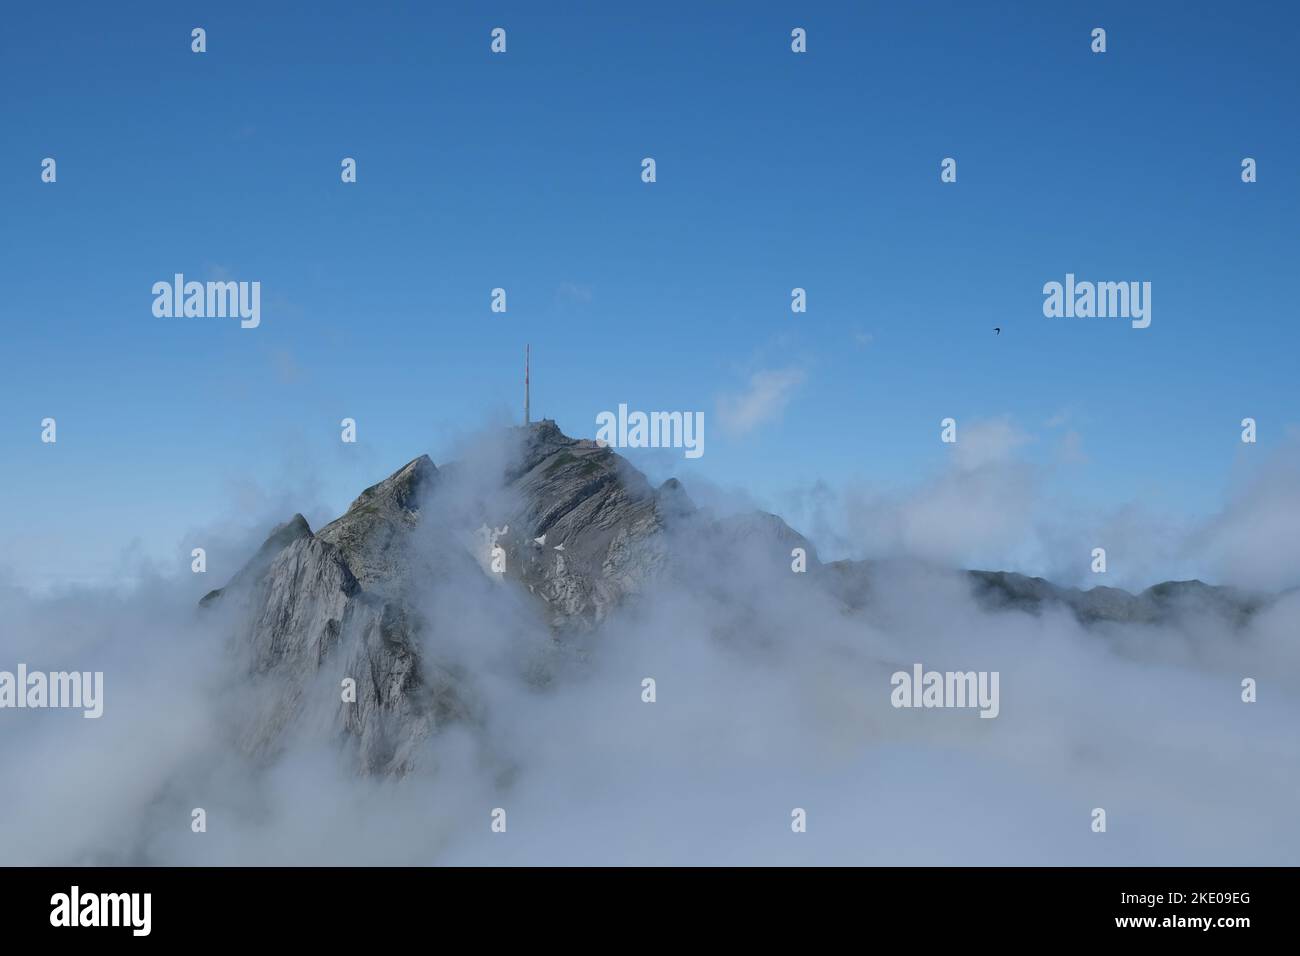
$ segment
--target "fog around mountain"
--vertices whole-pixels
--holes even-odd
[[[212,554],[239,555],[239,572],[204,595],[196,581],[153,573],[129,589],[80,589],[42,598],[0,587],[13,658],[35,668],[104,671],[105,716],[89,721],[75,711],[5,711],[0,729],[0,759],[13,771],[1,801],[0,842],[9,863],[292,864],[803,863],[868,864],[1295,864],[1300,832],[1290,804],[1300,782],[1300,597],[1293,529],[1300,507],[1294,457],[1275,459],[1212,521],[1190,534],[1223,583],[1167,582],[1141,591],[1081,590],[1015,574],[946,567],[925,528],[945,522],[935,502],[975,486],[985,503],[970,525],[986,536],[1020,520],[993,481],[1005,459],[974,458],[909,495],[850,498],[842,528],[875,535],[871,560],[819,561],[817,545],[775,515],[724,505],[716,489],[649,480],[620,455],[543,423],[476,434],[452,463],[416,458],[361,494],[344,515],[318,526],[290,512],[246,541],[214,530]],[[1000,673],[1000,709],[994,720],[967,709],[894,708],[890,676],[919,664],[931,669]],[[1242,702],[1242,678],[1258,681],[1258,702]],[[792,809],[807,811],[807,833],[791,832]],[[1093,808],[1106,809],[1107,832],[1091,831]],[[192,809],[205,809],[207,832],[191,832]],[[343,680],[356,680],[356,702],[341,701]],[[506,811],[506,833],[490,829],[496,808]],[[795,549],[806,551],[806,571],[792,571]],[[655,702],[643,701],[645,679],[654,679]]]

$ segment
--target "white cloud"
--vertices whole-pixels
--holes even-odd
[[[760,371],[751,376],[747,390],[740,393],[724,394],[718,398],[718,416],[724,429],[737,434],[749,432],[758,426],[780,417],[794,392],[806,379],[805,373],[799,368]]]
[[[979,421],[959,429],[956,443],[953,448],[955,463],[958,469],[964,472],[974,471],[991,464],[1007,461],[1015,450],[1031,441],[1031,437],[1017,427],[1006,417],[984,421]]]
[[[399,781],[359,778],[336,739],[333,673],[305,687],[300,727],[270,766],[246,759],[232,730],[259,689],[226,645],[233,620],[195,614],[194,601],[208,584],[181,567],[173,576],[37,599],[0,583],[0,620],[6,621],[6,666],[104,671],[105,711],[101,721],[26,709],[0,718],[0,764],[11,768],[0,838],[10,862],[41,865],[131,862],[168,865],[463,864],[1114,864],[1180,865],[1277,864],[1294,859],[1300,836],[1291,796],[1300,785],[1298,593],[1282,600],[1235,635],[1214,621],[1083,629],[1068,613],[992,613],[973,601],[964,576],[899,561],[871,567],[868,603],[851,613],[790,570],[705,535],[673,542],[676,572],[600,624],[582,653],[549,654],[555,636],[531,603],[481,599],[482,574],[447,565],[427,580],[420,656],[453,674],[483,719],[450,724],[422,743],[416,770]],[[1003,557],[1040,531],[1041,473],[1016,458],[1025,436],[1006,420],[965,424],[959,441],[973,440],[965,471],[954,456],[929,483],[878,498],[852,529],[884,556],[1002,549]],[[1286,450],[1262,467],[1209,528],[1198,552],[1243,560],[1242,574],[1296,567],[1298,458]],[[985,721],[968,712],[920,713],[890,706],[890,674],[909,663],[1000,672],[1001,716]],[[454,519],[496,499],[501,448],[470,438],[435,513]],[[1135,549],[1154,539],[1182,541],[1134,511],[1113,517]],[[1088,829],[1087,809],[1097,804],[1123,807],[1111,820],[1120,841],[1100,841]],[[531,645],[547,647],[546,685],[509,664]],[[1269,697],[1247,708],[1237,697],[1242,675],[1267,675]],[[196,804],[221,824],[220,840],[195,839],[187,824]],[[490,834],[485,808],[509,807],[510,838]],[[809,832],[790,837],[789,809],[809,807]],[[659,702],[648,707],[638,693],[646,674],[658,680]],[[812,509],[830,503],[824,485],[808,493]],[[1067,549],[1086,567],[1087,540]],[[1114,557],[1131,549],[1106,533]]]
[[[1188,551],[1207,556],[1216,574],[1223,580],[1244,586],[1266,589],[1294,587],[1300,582],[1300,443],[1292,439],[1253,470],[1248,481],[1233,494],[1224,509],[1193,536],[1188,544]]]
[[[555,294],[556,302],[562,305],[588,305],[594,300],[594,291],[590,286],[570,281],[564,281],[558,287]]]

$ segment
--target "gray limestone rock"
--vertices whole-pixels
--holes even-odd
[[[249,754],[272,757],[291,733],[333,733],[354,750],[358,773],[402,774],[415,765],[420,743],[449,722],[479,723],[474,680],[446,650],[459,613],[490,601],[544,621],[557,649],[655,587],[715,589],[718,600],[742,604],[746,580],[798,587],[807,581],[851,614],[870,604],[877,565],[852,560],[821,564],[812,545],[776,515],[754,512],[719,519],[696,507],[676,479],[655,488],[621,456],[593,442],[566,437],[550,420],[511,430],[500,474],[470,473],[462,462],[437,467],[423,455],[360,494],[345,513],[313,534],[300,514],[278,528],[226,586],[203,597],[201,607],[229,614],[233,645],[251,684],[250,702],[241,715],[240,740]],[[1037,614],[1050,607],[1068,608],[1085,626],[1108,622],[1166,623],[1185,615],[1213,615],[1237,627],[1268,602],[1264,597],[1190,581],[1160,584],[1137,595],[1104,586],[1083,592],[1014,573],[971,571],[966,573],[976,600],[988,610]],[[547,651],[520,666],[534,683],[545,683]],[[806,550],[808,575],[788,574],[793,548]],[[356,701],[343,702],[339,687],[346,677],[356,682]],[[738,606],[733,631],[749,627],[751,608]],[[493,545],[504,555],[505,571],[491,569]],[[471,505],[446,501],[470,491]]]

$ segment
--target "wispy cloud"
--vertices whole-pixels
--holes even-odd
[[[555,297],[557,304],[564,305],[588,305],[594,300],[594,291],[590,286],[570,281],[565,281],[560,284],[556,290]]]
[[[761,425],[779,418],[796,390],[804,381],[806,377],[804,370],[797,368],[758,371],[752,375],[747,388],[743,392],[723,394],[718,400],[718,416],[723,429],[736,434],[744,434]]]
[[[1031,436],[1018,427],[1007,417],[973,422],[963,429],[953,447],[955,463],[959,471],[966,472],[1005,462],[1012,458],[1015,451],[1032,440]]]

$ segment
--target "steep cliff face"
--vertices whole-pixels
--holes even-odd
[[[540,422],[511,434],[504,469],[493,477],[454,463],[440,470],[424,455],[360,494],[344,514],[313,534],[300,514],[276,531],[226,587],[206,595],[201,605],[231,613],[234,646],[256,684],[240,737],[249,753],[274,756],[299,716],[321,721],[321,701],[331,699],[330,727],[356,748],[358,768],[363,772],[402,773],[409,769],[418,743],[448,720],[475,721],[473,678],[440,656],[440,635],[431,631],[429,614],[438,607],[440,582],[483,580],[483,601],[519,600],[558,636],[590,628],[664,571],[668,551],[663,532],[667,524],[694,510],[677,485],[653,490],[642,475],[609,449],[564,436],[552,422]],[[356,680],[356,701],[343,701],[342,681]]]
[[[667,550],[663,532],[677,502],[668,502],[646,482],[644,476],[611,450],[592,441],[569,439],[551,421],[544,421],[529,428],[518,465],[508,476],[508,486],[520,508],[511,518],[512,533],[504,538],[510,559],[507,572],[544,603],[553,626],[560,628],[596,625],[626,597],[638,593],[664,569]]]
[[[365,589],[348,562],[346,551],[323,534],[313,535],[300,515],[294,517],[291,535],[278,528],[258,555],[262,559],[245,568],[227,587],[204,598],[204,607],[220,606],[230,614],[233,647],[252,682],[236,729],[243,748],[255,757],[274,758],[298,719],[309,714],[320,724],[315,730],[355,740],[357,766],[363,772],[399,773],[409,768],[412,749],[442,721],[468,715],[455,683],[431,676],[421,665],[412,613],[401,603]],[[360,549],[353,557],[385,552],[393,528],[377,530],[373,553],[363,540],[352,541]],[[361,561],[357,566],[370,570],[374,566]],[[356,682],[345,688],[344,678]]]
[[[473,674],[461,665],[451,647],[462,647],[475,608],[506,607],[550,636],[549,645],[558,648],[657,587],[705,594],[734,613],[722,630],[739,635],[754,626],[760,596],[770,602],[773,587],[809,588],[850,614],[870,604],[876,573],[871,562],[820,563],[812,545],[777,516],[758,512],[717,519],[696,507],[675,479],[656,487],[607,446],[567,437],[549,420],[509,431],[497,458],[438,466],[422,455],[359,495],[344,514],[314,533],[300,514],[278,528],[228,585],[205,596],[201,605],[229,616],[232,644],[253,685],[238,730],[245,751],[270,760],[294,733],[334,736],[352,751],[359,773],[399,775],[413,768],[421,741],[453,721],[471,730],[483,723]],[[1049,607],[1069,608],[1081,622],[1160,622],[1181,614],[1211,613],[1238,625],[1263,604],[1263,598],[1192,582],[1162,584],[1136,596],[1110,587],[1078,592],[1014,573],[967,571],[974,597],[989,610],[1037,613]],[[807,574],[790,574],[795,549],[803,549]]]
[[[419,522],[422,502],[434,491],[439,476],[437,468],[426,454],[408,463],[388,478],[364,490],[352,503],[344,515],[320,529],[316,536],[322,541],[334,546],[362,587],[371,590],[396,590],[406,583],[412,568],[411,538]]]

